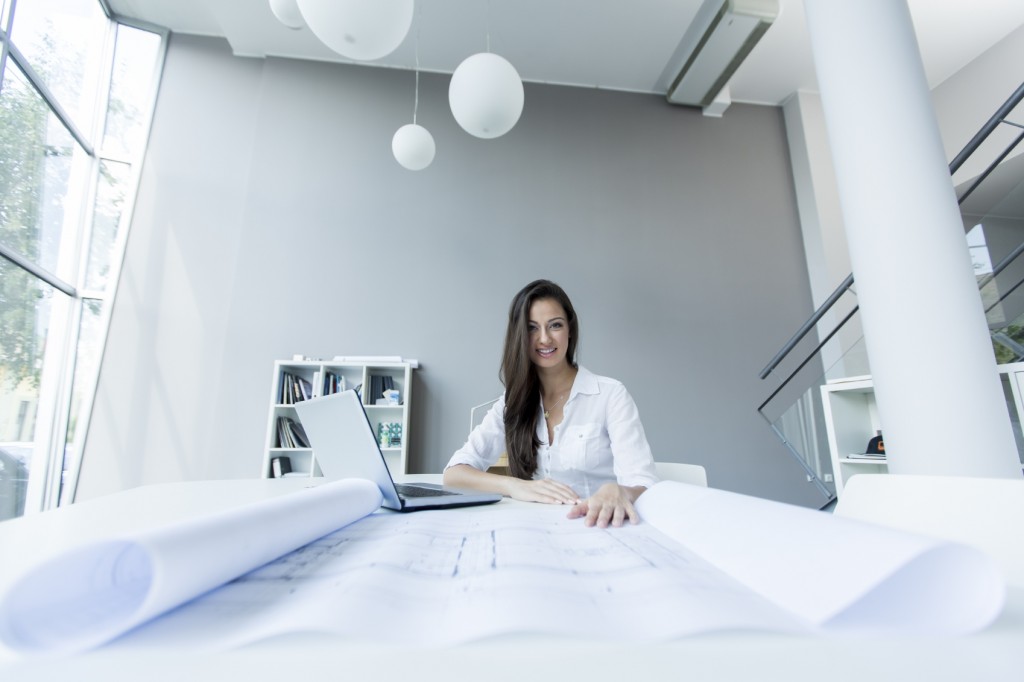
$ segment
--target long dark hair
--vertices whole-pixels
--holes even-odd
[[[575,353],[579,336],[579,326],[575,311],[567,295],[561,287],[549,280],[537,280],[527,285],[515,295],[510,306],[500,376],[505,388],[504,426],[510,474],[521,479],[531,479],[537,468],[536,452],[540,442],[536,435],[541,389],[538,373],[530,355],[529,326],[530,309],[536,300],[552,299],[561,305],[566,315],[569,333],[566,359],[571,366],[576,367]]]

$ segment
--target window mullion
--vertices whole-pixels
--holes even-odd
[[[77,296],[77,288],[45,269],[37,265],[20,254],[0,243],[0,255],[12,263],[30,273],[39,279],[70,296],[73,297]]]
[[[8,40],[4,42],[8,52],[8,56],[14,60],[30,84],[48,104],[55,115],[89,156],[95,156],[95,148],[76,125],[52,92],[28,61],[15,45]]]

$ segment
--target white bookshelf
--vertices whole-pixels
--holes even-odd
[[[282,442],[278,420],[287,419],[302,425],[293,403],[301,399],[301,391],[290,400],[283,397],[283,390],[289,385],[287,375],[302,380],[306,386],[305,396],[319,397],[332,393],[334,384],[349,390],[358,388],[363,405],[374,434],[380,434],[382,424],[399,424],[401,433],[400,443],[382,442],[381,449],[392,475],[408,474],[408,454],[412,371],[419,363],[411,360],[368,358],[336,358],[332,360],[275,360],[271,385],[270,405],[262,469],[262,477],[273,477],[273,459],[284,456],[291,468],[290,476],[322,476],[313,449],[295,444],[293,448]],[[377,396],[370,395],[371,384],[375,384],[374,377],[386,377],[393,389],[398,391],[399,404],[377,405]]]
[[[886,460],[851,459],[850,455],[864,452],[869,440],[879,432],[884,430],[879,417],[871,376],[861,376],[833,381],[821,386],[822,404],[837,497],[841,495],[845,484],[851,476],[859,474],[888,474],[888,466]],[[1024,363],[998,365],[1006,402],[1019,452],[1024,454],[1024,433],[1021,426],[1021,416],[1024,412]]]
[[[885,461],[849,459],[850,454],[863,453],[870,439],[882,429],[875,400],[872,378],[863,376],[827,383],[821,387],[822,401],[827,436],[837,496],[841,495],[846,480],[853,475],[863,473],[887,474],[887,465]]]

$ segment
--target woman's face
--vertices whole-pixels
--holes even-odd
[[[534,300],[530,308],[528,326],[530,359],[539,368],[551,368],[567,362],[566,355],[569,343],[569,326],[564,309],[558,302],[550,298]]]

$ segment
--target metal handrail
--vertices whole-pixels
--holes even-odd
[[[1002,271],[1024,251],[1024,242],[1022,242],[993,268],[992,272],[986,275],[984,279],[979,284],[979,289],[983,288],[993,281]]]
[[[759,373],[759,378],[763,380],[768,376],[831,308],[842,295],[851,288],[854,282],[854,275],[851,273],[790,339]],[[1016,90],[955,157],[949,165],[950,174],[955,173],[1001,123],[1005,122],[1006,117],[1024,98],[1024,82]],[[1022,133],[991,167],[984,172],[985,177],[1024,137]],[[978,183],[975,183],[957,202],[962,202],[974,190]],[[799,366],[806,365],[806,361]]]
[[[1017,146],[1024,138],[1024,132],[1020,133],[1003,151],[975,180],[972,184],[958,199],[958,203],[961,204],[969,197],[980,184],[984,182],[987,178]]]
[[[825,338],[821,340],[815,348],[804,360],[776,389],[757,409],[760,412],[775,398],[801,370],[834,336],[859,310],[859,305],[855,305],[848,313]]]
[[[809,331],[813,328],[835,303],[854,283],[854,277],[852,272],[800,328],[760,373],[759,378],[763,380],[781,361]]]
[[[1005,118],[1024,98],[1024,82],[1018,88],[984,125],[953,160],[950,164],[950,170],[951,174],[956,172]]]

